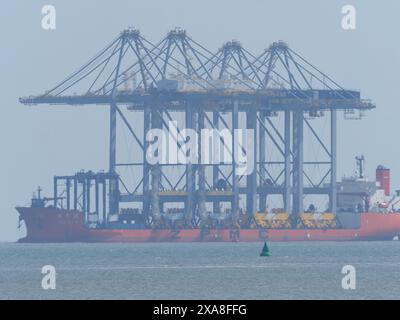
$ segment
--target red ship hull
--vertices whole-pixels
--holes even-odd
[[[27,232],[27,236],[18,242],[122,242],[226,242],[239,241],[243,242],[272,241],[358,241],[391,240],[395,237],[400,235],[400,213],[383,214],[379,213],[361,213],[361,228],[345,229],[253,229],[242,229],[236,232],[229,229],[211,229],[205,233],[198,229],[166,230],[138,229],[92,229],[85,227],[84,216],[82,212],[49,208],[38,208],[18,207],[18,211],[21,219],[25,221]]]

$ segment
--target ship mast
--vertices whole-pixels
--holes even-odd
[[[357,162],[357,168],[358,178],[360,179],[364,179],[364,164],[365,158],[362,154],[361,156],[356,156],[355,158]]]

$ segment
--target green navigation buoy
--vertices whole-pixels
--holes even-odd
[[[271,253],[268,246],[266,242],[265,241],[264,246],[261,253],[260,252],[260,256],[264,257],[268,257],[271,256]]]

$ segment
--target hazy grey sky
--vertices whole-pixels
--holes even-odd
[[[259,53],[273,41],[284,40],[293,48],[345,87],[361,90],[363,97],[373,99],[379,108],[369,113],[363,121],[339,121],[339,176],[354,172],[354,155],[363,153],[367,159],[367,172],[373,177],[375,166],[382,163],[392,169],[392,188],[398,188],[400,181],[400,154],[397,143],[400,119],[398,77],[400,70],[399,12],[400,2],[395,0],[376,1],[292,0],[211,0],[193,1],[189,0],[103,1],[95,0],[67,1],[3,0],[0,9],[0,38],[1,42],[0,63],[1,112],[0,121],[1,144],[0,223],[0,240],[15,240],[17,221],[15,206],[28,204],[33,190],[40,184],[50,194],[52,178],[56,174],[70,174],[82,168],[98,170],[107,167],[107,111],[100,107],[73,108],[69,107],[29,107],[18,104],[18,97],[41,93],[68,75],[102,48],[122,30],[130,25],[139,28],[144,36],[155,43],[174,27],[184,27],[195,40],[216,51],[224,41],[237,39],[253,53]],[[341,7],[346,4],[354,4],[357,10],[357,30],[345,32],[341,27]],[[41,27],[41,7],[46,4],[53,4],[57,10],[57,30],[45,32]]]

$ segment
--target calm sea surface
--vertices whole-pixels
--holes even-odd
[[[230,243],[148,244],[18,244],[0,243],[0,299],[283,299],[400,299],[400,242],[394,242],[294,243],[271,243],[272,257],[259,257],[262,243]],[[45,265],[52,265],[57,269],[56,290],[43,290],[41,286],[42,277],[41,268]],[[344,265],[353,265],[356,269],[356,290],[343,290],[341,286],[342,278],[341,270]]]

